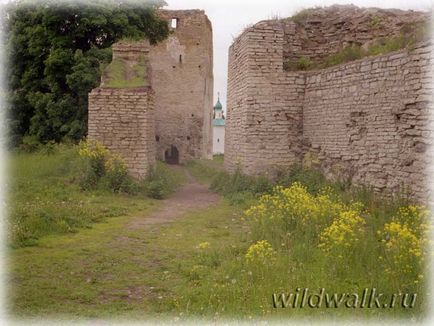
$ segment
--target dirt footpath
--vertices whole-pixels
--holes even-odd
[[[137,229],[152,225],[170,222],[170,221],[180,217],[186,213],[192,210],[205,208],[219,201],[220,196],[210,191],[207,186],[199,183],[194,178],[188,171],[178,166],[172,167],[178,169],[183,169],[187,178],[186,184],[179,188],[176,193],[165,199],[160,202],[160,208],[149,215],[134,217],[132,221],[128,224],[127,228],[132,229]]]

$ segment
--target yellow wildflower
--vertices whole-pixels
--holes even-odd
[[[249,247],[245,256],[246,261],[251,264],[255,264],[262,265],[271,264],[275,261],[276,257],[276,252],[268,241],[264,240],[260,240],[254,244]]]

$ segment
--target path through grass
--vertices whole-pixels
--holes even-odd
[[[380,268],[351,270],[356,264],[341,267],[347,271],[341,275],[333,272],[325,257],[319,249],[301,241],[280,252],[273,266],[260,268],[246,263],[246,253],[254,241],[250,222],[246,221],[243,212],[246,207],[257,202],[253,195],[238,204],[227,198],[220,197],[208,190],[208,184],[222,163],[215,161],[191,163],[188,168],[186,184],[168,199],[162,201],[117,195],[118,200],[127,200],[136,209],[126,211],[123,216],[106,218],[74,233],[48,235],[41,238],[35,246],[10,249],[9,280],[9,309],[12,316],[19,318],[113,319],[118,318],[148,320],[155,318],[172,321],[199,318],[208,320],[245,319],[264,319],[293,320],[299,317],[314,319],[372,317],[422,317],[425,303],[422,287],[417,309],[300,309],[275,309],[272,305],[272,294],[293,291],[299,287],[307,287],[314,292],[323,287],[330,292],[359,292],[366,287],[377,287],[381,290],[392,289],[382,276]],[[347,279],[348,271],[353,277]],[[197,179],[206,184],[198,184]],[[368,250],[363,255],[371,254]]]

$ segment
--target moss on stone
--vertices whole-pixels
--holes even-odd
[[[412,50],[417,43],[429,40],[431,31],[429,22],[421,21],[405,23],[394,36],[384,37],[379,37],[363,44],[355,43],[344,46],[334,53],[330,53],[328,56],[310,59],[302,57],[297,60],[293,58],[286,60],[283,64],[283,69],[287,71],[310,70],[327,68],[367,57],[387,54],[396,51],[404,49]],[[313,11],[306,9],[287,19],[300,24],[304,23]],[[382,24],[380,16],[372,16],[370,24],[371,29],[377,28]]]
[[[142,54],[136,64],[132,64],[125,60],[121,58],[117,58],[112,61],[105,69],[104,73],[105,79],[104,87],[119,88],[130,88],[143,87],[148,86],[147,71],[147,62],[146,58]]]

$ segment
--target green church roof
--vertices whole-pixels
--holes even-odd
[[[225,126],[225,119],[213,119],[213,126]]]

